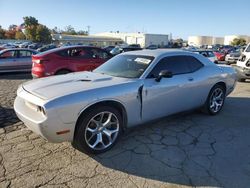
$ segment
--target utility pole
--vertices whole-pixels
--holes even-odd
[[[90,33],[90,26],[88,24],[87,28],[88,36]]]

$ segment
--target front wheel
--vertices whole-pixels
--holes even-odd
[[[225,98],[225,88],[223,86],[219,85],[216,85],[211,89],[205,104],[204,107],[205,112],[206,112],[211,115],[215,115],[219,113],[221,110],[224,104]]]
[[[117,141],[123,126],[122,118],[120,112],[116,109],[112,107],[106,106],[102,106],[95,108],[83,115],[80,119],[76,128],[73,144],[77,149],[84,152],[96,154],[105,152],[115,145]]]

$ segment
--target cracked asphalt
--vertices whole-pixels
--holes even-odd
[[[234,92],[227,99],[223,110],[218,116],[209,116],[196,111],[165,118],[155,122],[132,129],[123,134],[116,146],[106,153],[96,156],[89,156],[74,149],[70,143],[53,144],[47,142],[27,129],[17,118],[13,110],[13,103],[18,85],[31,78],[27,75],[20,74],[16,75],[0,75],[0,187],[70,187],[195,187],[215,187],[244,188],[250,186],[250,83],[238,83]]]

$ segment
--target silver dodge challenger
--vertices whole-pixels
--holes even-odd
[[[190,52],[178,50],[168,50],[158,49],[156,50],[143,50],[123,53],[114,57],[96,69],[92,72],[81,72],[68,74],[33,80],[23,84],[18,88],[14,106],[15,111],[17,115],[24,123],[27,127],[47,140],[51,142],[62,142],[67,141],[81,151],[89,153],[100,153],[109,150],[117,141],[122,132],[127,128],[157,119],[172,114],[197,108],[201,108],[210,115],[218,114],[222,108],[224,103],[225,97],[233,91],[236,81],[236,73],[234,69],[228,66],[218,66],[206,58],[201,55]]]

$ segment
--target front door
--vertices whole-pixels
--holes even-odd
[[[0,55],[0,72],[9,71],[14,71],[18,68],[16,66],[17,56],[18,54],[16,50],[9,50],[5,52]]]
[[[171,57],[166,57],[159,61],[152,71],[145,80],[142,94],[143,102],[143,108],[142,113],[143,121],[148,121],[153,119],[162,117],[179,112],[194,108],[199,105],[200,99],[196,102],[194,98],[199,95],[200,90],[200,86],[196,85],[195,70],[191,70],[189,65],[190,61],[188,61],[186,56],[169,56]],[[159,73],[163,70],[167,70],[172,72],[173,76],[170,78],[162,78],[158,83],[155,79]],[[200,68],[203,66],[200,64]]]
[[[20,50],[19,53],[18,57],[18,61],[16,61],[16,66],[19,67],[19,70],[27,70],[31,71],[32,66],[32,62],[31,55],[32,57],[32,52],[27,50]]]

